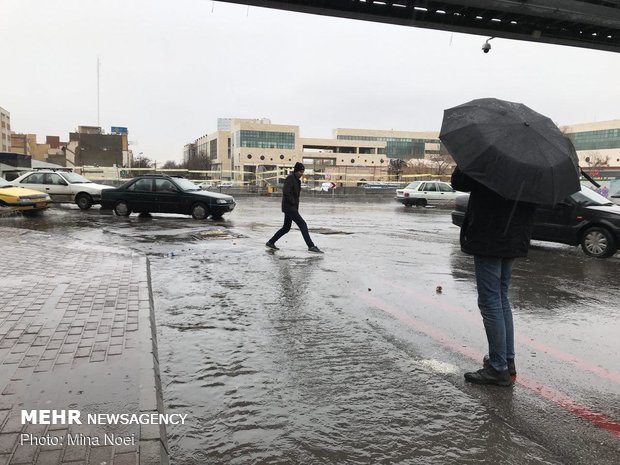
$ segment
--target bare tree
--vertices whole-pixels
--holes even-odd
[[[398,181],[403,170],[407,164],[403,159],[396,158],[389,160],[388,171],[388,175],[391,175],[397,181]]]
[[[133,168],[149,168],[153,167],[153,163],[151,159],[145,156],[139,156],[135,158],[134,159],[132,165]]]
[[[192,155],[188,161],[187,165],[187,169],[196,170],[209,170],[211,164],[208,156],[205,151],[202,150]]]
[[[162,166],[162,169],[179,169],[182,167],[176,162],[171,160],[167,160]]]
[[[602,155],[595,152],[589,152],[591,153],[586,153],[583,159],[588,166],[589,167],[601,167],[609,165],[609,156]]]
[[[435,168],[437,175],[447,175],[452,169],[455,163],[452,157],[448,154],[433,154],[429,156],[429,160]]]

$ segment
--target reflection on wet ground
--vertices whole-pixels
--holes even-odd
[[[47,230],[85,240],[130,247],[149,255],[158,327],[159,354],[166,407],[171,413],[191,413],[189,423],[168,430],[173,464],[281,464],[556,463],[617,463],[619,439],[539,393],[525,382],[510,389],[482,388],[464,385],[461,374],[479,364],[467,354],[484,352],[484,335],[478,313],[471,258],[460,253],[457,228],[451,225],[448,209],[406,209],[389,202],[303,202],[301,211],[318,246],[326,251],[326,255],[309,255],[297,228],[279,241],[280,252],[266,251],[264,243],[282,223],[278,199],[247,198],[222,222],[197,222],[186,217],[120,218],[98,213],[55,208],[44,222],[20,226]],[[520,373],[584,405],[614,421],[620,420],[620,370],[618,359],[618,292],[615,280],[619,257],[601,261],[588,258],[576,248],[537,243],[528,258],[516,263],[513,290]]]

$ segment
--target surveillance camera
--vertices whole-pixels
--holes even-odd
[[[485,42],[482,46],[482,50],[485,54],[489,52],[491,48],[491,44],[490,44],[487,42]]]

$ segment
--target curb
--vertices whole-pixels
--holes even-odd
[[[139,277],[141,291],[139,297],[139,328],[141,349],[140,370],[140,413],[164,413],[163,394],[159,369],[158,352],[153,296],[151,281],[150,262],[147,257],[134,254],[134,260],[140,263],[139,269],[143,271],[144,275]],[[167,441],[166,427],[163,423],[159,425],[142,425],[140,429],[140,456],[139,461],[140,465],[169,464],[169,451]]]

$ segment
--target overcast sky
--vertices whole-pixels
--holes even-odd
[[[336,127],[429,131],[439,131],[443,109],[477,98],[492,97],[521,102],[552,118],[558,125],[620,119],[620,54],[584,49],[494,38],[490,54],[480,51],[486,37],[279,11],[203,0],[0,0],[0,107],[10,111],[13,131],[37,134],[40,143],[48,135],[58,135],[63,140],[80,125],[97,125],[97,58],[100,62],[100,123],[108,132],[111,126],[128,126],[132,150],[158,161],[181,160],[184,144],[216,129],[217,117],[270,118],[273,123],[300,125],[302,137],[329,137]]]

